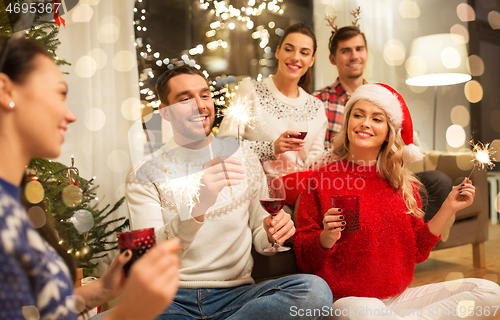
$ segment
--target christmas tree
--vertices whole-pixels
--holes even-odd
[[[123,196],[111,209],[109,204],[99,210],[95,191],[98,187],[93,184],[93,179],[87,180],[81,177],[78,170],[74,165],[72,160],[72,166],[68,167],[61,163],[38,158],[34,158],[28,167],[27,172],[30,176],[32,181],[25,186],[25,195],[28,201],[33,204],[43,201],[53,226],[59,237],[61,243],[75,258],[78,267],[82,267],[85,275],[90,275],[97,265],[90,260],[105,257],[107,252],[117,248],[117,241],[107,241],[107,237],[123,231],[130,225],[125,217],[106,221],[106,219],[122,205],[125,199]],[[119,227],[111,228],[116,222]]]
[[[38,13],[34,15],[34,19],[30,26],[24,32],[24,36],[27,38],[33,39],[46,48],[48,52],[54,59],[58,65],[71,65],[68,62],[59,58],[56,53],[56,49],[60,44],[58,37],[59,27],[54,21],[42,21],[39,19],[43,16]],[[23,13],[22,10],[13,10],[12,7],[15,3],[20,4],[24,2],[23,0],[0,0],[0,35],[7,36],[14,36],[14,27],[21,17]],[[6,8],[12,8],[9,10]]]

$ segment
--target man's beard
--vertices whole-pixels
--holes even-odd
[[[196,142],[204,140],[209,135],[214,124],[214,117],[209,115],[207,119],[210,123],[210,129],[207,134],[204,127],[202,123],[196,124],[195,122],[195,130],[193,130],[193,127],[188,126],[185,122],[175,119],[175,117],[172,117],[173,123],[177,122],[178,126],[174,126],[176,131],[184,137],[192,142]]]

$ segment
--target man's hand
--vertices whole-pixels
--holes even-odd
[[[304,140],[299,139],[294,137],[300,136],[300,132],[291,130],[287,130],[287,131],[283,133],[274,141],[274,145],[275,155],[277,156],[282,153],[289,151],[300,151],[305,144]]]
[[[283,210],[280,210],[277,215],[273,217],[271,216],[264,218],[263,222],[263,226],[267,233],[268,241],[273,244],[276,240],[279,244],[283,244],[286,240],[294,235],[295,231],[295,227],[290,215]]]
[[[199,221],[203,221],[205,212],[216,202],[218,195],[224,187],[238,185],[245,177],[245,172],[241,160],[235,157],[217,157],[212,161],[206,162],[203,166],[204,170],[199,195],[199,203],[194,206],[193,213],[193,217]]]

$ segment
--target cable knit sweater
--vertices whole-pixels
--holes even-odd
[[[307,123],[307,133],[304,146],[298,154],[299,158],[299,163],[305,167],[309,166],[312,161],[324,153],[324,138],[327,126],[327,120],[322,102],[299,87],[299,98],[290,98],[282,94],[274,84],[271,76],[261,81],[245,81],[241,83],[237,92],[238,96],[245,97],[247,101],[251,102],[251,113],[255,120],[251,126],[244,126],[240,128],[240,138],[244,140],[244,144],[255,152],[261,161],[274,160],[271,164],[279,171],[283,173],[295,172],[295,163],[297,156],[297,152],[286,152],[281,154],[275,159],[273,142],[284,132],[288,130],[303,131],[302,123]],[[226,116],[222,121],[218,135],[223,136],[237,137],[238,133],[236,120]]]
[[[350,296],[371,297],[383,299],[396,295],[404,291],[411,282],[413,277],[415,264],[426,260],[431,250],[441,238],[432,235],[423,220],[407,213],[401,194],[376,172],[376,166],[359,166],[344,159],[329,165],[310,175],[308,181],[308,188],[301,196],[297,216],[297,231],[294,237],[294,246],[298,264],[301,269],[311,271],[323,278],[329,285],[335,298]],[[330,197],[334,195],[358,195],[360,204],[359,230],[354,232],[342,232],[341,237],[330,250],[325,250],[320,246],[319,236],[323,229],[322,220],[325,212],[332,207]]]
[[[262,221],[268,214],[259,204],[259,191],[264,185],[265,181],[260,163],[251,150],[239,148],[235,138],[212,139],[212,150],[214,158],[221,156],[234,156],[242,160],[246,177],[240,184],[230,187],[226,187],[219,193],[216,203],[208,209],[203,223],[188,217],[189,212],[187,195],[182,191],[182,181],[200,181],[203,163],[210,162],[210,151],[208,147],[197,150],[189,149],[179,146],[172,138],[166,145],[156,152],[150,160],[139,164],[128,172],[126,184],[126,197],[130,213],[131,229],[155,228],[157,243],[176,236],[180,238],[182,243],[180,269],[180,288],[221,288],[254,283],[251,274],[253,263],[251,248],[253,243],[258,253],[270,255],[262,251],[270,246]]]

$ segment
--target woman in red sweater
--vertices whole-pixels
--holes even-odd
[[[428,223],[424,224],[419,193],[420,183],[404,166],[403,160],[413,161],[422,157],[420,151],[413,143],[413,131],[410,114],[402,97],[391,87],[381,84],[367,84],[357,89],[345,107],[343,128],[334,141],[334,154],[339,160],[317,171],[309,176],[306,190],[301,195],[297,216],[297,231],[294,237],[294,246],[299,267],[323,278],[329,285],[336,301],[329,313],[339,319],[458,319],[466,316],[470,319],[491,319],[500,314],[500,287],[495,283],[481,279],[466,279],[414,288],[407,288],[413,278],[415,264],[426,260],[431,250],[438,242],[445,224],[455,212],[472,204],[476,190],[467,177],[459,186],[454,187],[439,211]],[[332,208],[331,199],[335,195],[359,195],[359,231],[344,233],[345,223],[341,208]],[[397,135],[401,128],[402,141]]]

